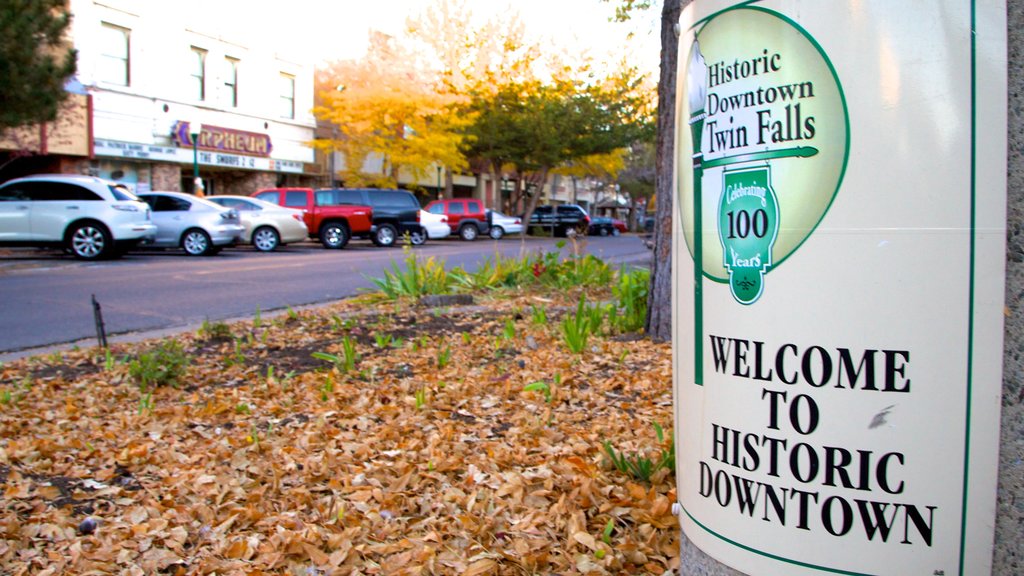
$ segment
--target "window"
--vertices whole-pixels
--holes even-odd
[[[109,188],[114,198],[119,201],[139,201],[139,198],[128,188],[122,184],[111,184]]]
[[[468,212],[473,213],[479,213],[483,211],[483,209],[480,203],[476,201],[471,201],[467,203],[468,205]]]
[[[367,200],[364,196],[363,192],[356,190],[339,190],[337,195],[338,203],[352,205],[367,205]]]
[[[26,182],[20,185],[27,194],[29,200],[37,202],[52,201],[99,201],[103,200],[94,192],[74,184],[59,182],[49,182],[40,181],[36,182]]]
[[[287,191],[285,194],[285,199],[284,206],[289,207],[305,208],[307,201],[307,193],[304,191]]]
[[[383,190],[372,192],[377,204],[384,207],[403,209],[413,208],[419,211],[420,207],[418,200],[411,193],[399,190]]]
[[[185,211],[189,211],[192,205],[187,201],[174,197],[159,195],[150,195],[148,196],[142,196],[142,199],[151,205],[154,212]]]
[[[224,82],[225,88],[225,97],[227,105],[233,108],[238,106],[238,88],[237,84],[238,60],[227,56],[225,59],[225,78]]]
[[[449,204],[449,214],[464,214],[464,207],[462,203],[458,202],[454,202]]]
[[[331,190],[318,190],[316,193],[316,204],[320,206],[331,205],[361,205],[365,204],[361,191],[357,190],[343,189],[333,189]]]
[[[282,73],[280,76],[280,89],[281,109],[280,113],[282,118],[294,119],[295,115],[295,81],[294,76]]]
[[[130,86],[130,30],[107,23],[102,23],[100,33],[100,58],[97,73],[98,79],[103,82],[125,86]]]
[[[261,211],[263,208],[248,200],[237,198],[225,198],[214,196],[206,198],[213,202],[225,207],[234,209],[238,211]]]
[[[193,93],[194,98],[198,101],[205,101],[206,51],[192,46],[192,56],[191,73]]]
[[[429,207],[429,213],[443,215],[445,214],[445,208],[443,204],[437,203],[439,204],[434,204]]]
[[[275,204],[279,204],[279,193],[275,191],[265,192],[257,194],[255,198],[262,200]]]
[[[17,185],[12,185],[7,187],[0,189],[0,202],[23,202],[29,200],[27,193]]]

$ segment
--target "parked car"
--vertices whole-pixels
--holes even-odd
[[[159,248],[182,248],[189,256],[206,256],[218,254],[224,247],[233,246],[238,242],[244,230],[238,212],[233,209],[223,207],[208,200],[185,193],[166,191],[139,193],[139,197],[151,207],[153,223],[157,226],[156,237],[151,246]]]
[[[451,233],[451,229],[448,223],[446,216],[432,213],[420,210],[420,224],[425,228],[428,238],[432,240],[447,238]]]
[[[588,234],[604,236],[611,235],[617,236],[624,232],[629,231],[624,221],[615,218],[605,217],[596,217],[591,219],[588,229]]]
[[[522,232],[523,227],[521,218],[509,216],[499,212],[488,210],[488,220],[490,224],[489,236],[494,239],[499,239],[508,234],[518,234]]]
[[[92,176],[52,175],[38,175],[11,180],[0,186],[0,246],[60,247],[82,260],[94,260],[119,256],[127,250],[154,240],[158,230],[152,221],[149,207],[123,185]]]
[[[419,220],[421,208],[419,202],[411,192],[397,189],[372,189],[339,188],[335,189],[320,189],[316,191],[317,204],[346,205],[359,205],[372,207],[372,224],[367,232],[357,233],[353,230],[353,237],[368,237],[378,246],[387,247],[392,246],[404,235],[409,233],[412,244],[421,244],[426,241],[427,235]]]
[[[301,210],[282,207],[256,198],[230,195],[207,196],[207,199],[217,204],[237,211],[244,229],[240,242],[251,244],[259,251],[273,251],[279,246],[303,241],[310,235]]]
[[[613,219],[606,217],[595,217],[590,220],[588,228],[588,235],[610,236],[608,235],[619,234],[613,223]]]
[[[336,202],[331,194],[323,194],[311,188],[275,188],[255,191],[251,196],[273,204],[302,211],[304,221],[307,226],[309,237],[320,241],[326,249],[343,249],[352,237],[368,235],[372,228],[373,209],[366,205],[349,205]]]
[[[480,200],[474,199],[457,198],[437,200],[429,203],[423,210],[431,213],[447,216],[448,222],[452,232],[459,235],[463,240],[470,241],[474,240],[481,234],[487,233],[490,227],[483,204]]]
[[[643,224],[643,228],[645,233],[649,234],[653,233],[654,227],[655,219],[653,214],[648,214],[644,219]]]
[[[570,234],[586,234],[590,221],[590,216],[582,207],[572,204],[554,206],[548,205],[536,207],[529,220],[529,226],[531,230],[538,229],[550,230],[554,236],[566,236]]]

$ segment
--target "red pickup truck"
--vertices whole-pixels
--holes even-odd
[[[332,204],[331,194],[319,195],[313,188],[274,188],[255,191],[251,196],[259,199],[290,208],[301,209],[311,238],[319,239],[325,248],[338,249],[343,248],[354,235],[368,235],[372,225],[372,208],[364,205],[348,205]]]

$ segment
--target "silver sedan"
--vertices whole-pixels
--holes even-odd
[[[156,192],[138,193],[139,198],[151,205],[153,223],[158,227],[155,242],[149,246],[160,248],[182,248],[187,254],[196,256],[216,254],[224,247],[236,244],[244,231],[237,211],[226,208],[202,198],[185,193],[160,191]]]
[[[303,211],[284,207],[251,197],[230,195],[207,196],[207,199],[222,206],[236,210],[239,214],[244,230],[240,240],[243,243],[251,243],[258,251],[273,251],[279,246],[291,243],[305,241],[309,236],[308,229],[303,219]]]

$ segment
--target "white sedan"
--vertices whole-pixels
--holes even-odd
[[[432,240],[445,238],[451,234],[451,230],[446,215],[434,214],[420,209],[420,223],[427,231],[428,238]]]
[[[309,236],[308,229],[303,219],[302,211],[284,207],[251,197],[228,195],[207,196],[207,199],[222,206],[235,209],[239,214],[244,230],[240,240],[243,243],[251,243],[258,251],[273,251],[279,246],[291,243],[305,241]]]
[[[521,218],[508,216],[499,212],[489,210],[488,215],[490,222],[490,229],[489,234],[492,239],[499,239],[508,234],[518,234],[522,232],[523,228]]]

